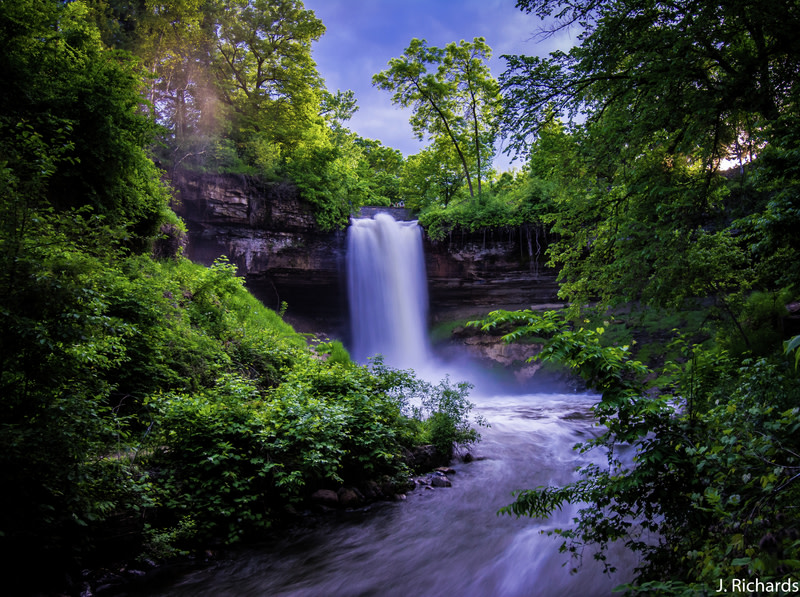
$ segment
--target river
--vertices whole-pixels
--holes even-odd
[[[418,488],[402,500],[320,518],[265,545],[228,553],[209,567],[187,573],[146,594],[169,596],[367,597],[450,596],[454,597],[605,596],[630,577],[630,565],[621,565],[616,577],[607,575],[587,550],[576,574],[570,571],[577,563],[558,550],[562,540],[546,532],[570,524],[575,511],[565,510],[546,521],[497,515],[498,510],[512,501],[512,491],[551,484],[564,484],[575,478],[575,468],[591,458],[605,459],[601,453],[578,454],[571,447],[598,432],[590,408],[598,397],[581,394],[545,394],[529,392],[511,395],[480,391],[470,398],[491,427],[481,429],[482,441],[472,447],[473,462],[454,461],[451,488]],[[420,232],[415,222],[396,222],[388,215],[378,215],[373,219],[355,220],[348,233],[348,284],[352,318],[351,351],[360,362],[377,351],[384,354],[389,365],[415,368],[432,381],[448,372],[436,365],[426,338],[427,293]],[[624,553],[613,554],[624,562]]]
[[[455,462],[451,488],[418,489],[408,494],[406,500],[341,514],[294,532],[268,545],[231,553],[209,568],[191,572],[149,595],[178,596],[341,596],[448,596],[477,597],[578,596],[585,597],[610,595],[613,587],[625,581],[627,570],[608,577],[588,553],[575,575],[569,571],[575,563],[558,550],[560,540],[542,532],[570,523],[570,511],[545,521],[496,515],[499,508],[510,503],[512,490],[570,481],[575,467],[586,459],[570,448],[597,432],[589,409],[596,397],[576,394],[529,394],[514,396],[472,397],[479,411],[492,426],[482,430],[482,441],[471,450],[477,459],[469,463]]]

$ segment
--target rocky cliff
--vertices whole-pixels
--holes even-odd
[[[471,317],[496,309],[548,308],[558,305],[556,271],[544,265],[547,239],[544,231],[525,226],[503,229],[490,229],[474,233],[458,232],[439,242],[426,237],[425,248],[432,321],[436,322]]]
[[[305,331],[317,330],[342,335],[346,327],[347,301],[344,279],[346,232],[322,232],[316,224],[309,206],[302,201],[294,187],[284,183],[269,183],[244,175],[220,175],[177,172],[171,182],[177,191],[176,212],[185,220],[188,230],[187,257],[207,265],[221,255],[226,255],[246,278],[248,287],[266,305],[277,310],[283,301],[288,304],[287,316],[298,329]],[[467,234],[455,233],[443,241],[425,240],[426,263],[429,283],[430,315],[433,322],[471,317],[498,308],[512,309],[545,306],[555,303],[557,289],[554,272],[543,265],[546,239],[542,232],[526,227]]]
[[[250,176],[203,174],[178,171],[171,181],[178,194],[175,210],[185,221],[188,229],[188,240],[185,255],[195,261],[208,265],[221,255],[226,255],[245,277],[248,288],[267,306],[278,311],[283,302],[288,303],[288,316],[297,318],[298,328],[315,328],[333,330],[344,321],[346,310],[346,300],[341,274],[344,268],[345,232],[324,232],[319,229],[309,206],[302,201],[295,187],[285,183],[264,182]]]

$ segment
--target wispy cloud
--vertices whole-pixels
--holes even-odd
[[[409,155],[417,152],[424,146],[414,136],[408,123],[410,112],[392,105],[390,93],[372,87],[372,76],[388,67],[390,58],[400,56],[413,38],[426,39],[430,45],[443,46],[450,42],[484,37],[494,53],[489,67],[497,78],[505,68],[505,61],[499,57],[503,54],[545,55],[556,49],[567,49],[575,42],[567,33],[536,42],[536,34],[541,25],[537,19],[518,10],[513,0],[305,0],[304,5],[315,12],[327,27],[327,33],[314,47],[314,57],[329,89],[353,89],[360,108],[349,124],[350,128],[364,137],[376,139]]]

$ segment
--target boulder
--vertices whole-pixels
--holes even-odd
[[[314,492],[311,497],[312,502],[317,505],[334,508],[339,506],[339,498],[336,491],[325,489],[321,489]]]
[[[442,474],[435,474],[431,479],[431,486],[436,487],[451,487],[452,483],[446,475]]]
[[[363,497],[357,489],[342,487],[337,491],[338,502],[341,507],[348,508],[354,508],[360,506],[364,501]]]
[[[361,489],[361,493],[366,500],[373,500],[378,498],[382,496],[381,490],[377,482],[373,480],[368,480],[363,484]]]
[[[433,445],[423,445],[419,446],[415,446],[411,451],[407,451],[405,455],[407,464],[413,471],[420,472],[433,470],[436,467],[447,463],[447,459],[443,459]]]

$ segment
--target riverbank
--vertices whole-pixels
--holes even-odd
[[[613,587],[626,581],[631,564],[622,552],[613,552],[620,570],[610,577],[602,574],[601,566],[587,554],[577,574],[570,574],[570,555],[559,553],[559,541],[542,533],[570,522],[571,510],[548,522],[497,515],[497,511],[511,501],[514,490],[571,480],[574,467],[593,458],[602,460],[603,454],[580,455],[572,451],[572,445],[595,432],[590,408],[596,397],[578,394],[531,394],[516,396],[477,396],[476,411],[491,422],[473,451],[473,462],[454,461],[450,488],[418,488],[401,501],[383,502],[367,510],[346,511],[320,518],[269,543],[221,554],[211,566],[185,572],[147,592],[148,597],[254,597],[258,596],[289,597],[379,595],[387,597],[414,595],[437,595],[527,597],[533,593],[547,597],[577,593],[589,597],[610,597]]]
[[[147,595],[194,572],[212,569],[221,562],[236,558],[240,553],[285,541],[289,537],[293,537],[323,528],[328,525],[382,515],[383,511],[392,504],[406,502],[411,494],[452,488],[452,477],[458,472],[450,465],[453,461],[464,465],[475,460],[470,451],[462,450],[453,460],[438,456],[433,446],[425,444],[407,453],[409,469],[420,471],[408,478],[406,483],[398,485],[385,478],[382,483],[368,482],[361,489],[354,487],[341,487],[338,491],[322,490],[315,491],[301,507],[287,506],[281,519],[277,520],[270,530],[252,541],[235,545],[213,542],[203,547],[185,551],[166,545],[161,558],[155,553],[144,555],[136,552],[108,561],[97,560],[94,566],[66,578],[61,590],[35,595],[74,595],[82,597],[120,597],[130,595]],[[131,530],[122,523],[116,530],[109,528],[109,533],[121,534]]]

